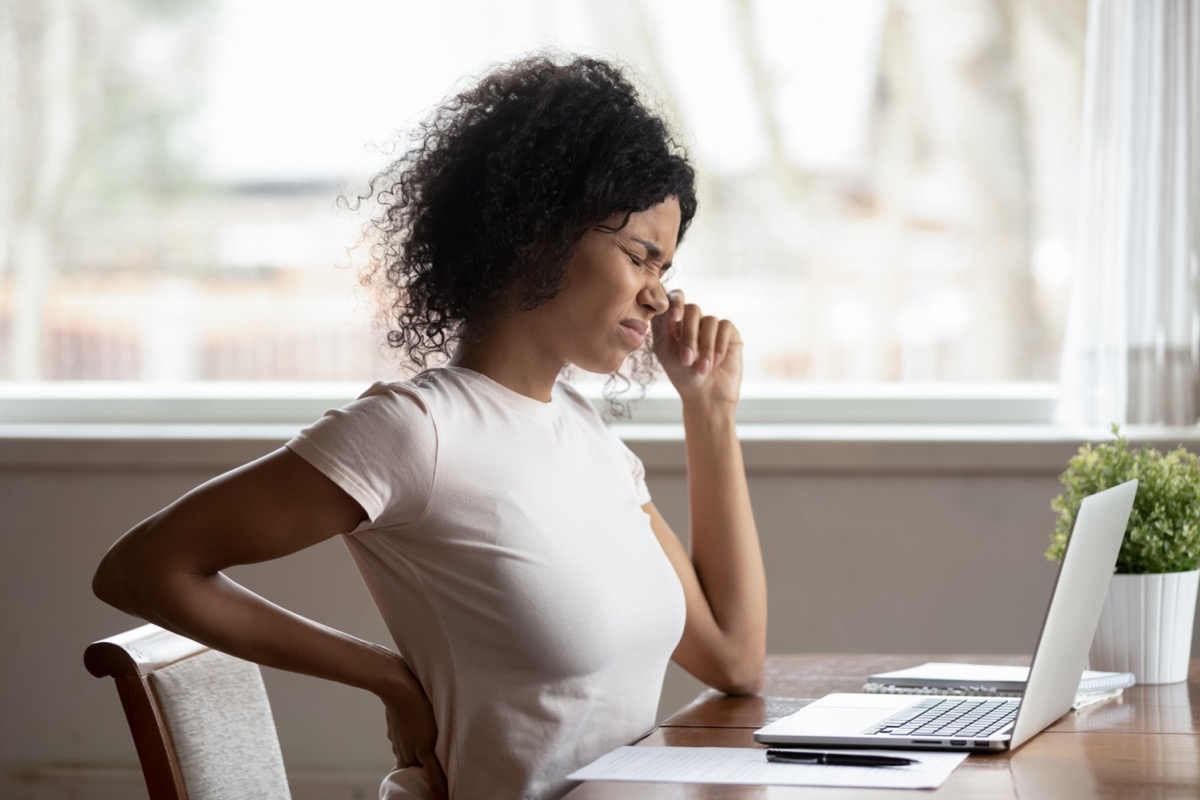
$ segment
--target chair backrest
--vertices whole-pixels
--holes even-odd
[[[151,800],[226,800],[230,798],[265,798],[290,800],[290,793],[271,711],[258,665],[216,651],[154,625],[146,625],[88,645],[84,657],[86,667],[94,676],[114,678],[138,754]]]

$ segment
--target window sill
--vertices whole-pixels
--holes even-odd
[[[739,429],[748,470],[759,474],[902,473],[1057,474],[1083,442],[1108,440],[1107,429],[1063,427],[1052,423],[1056,389],[1053,384],[826,385],[746,384],[739,410]],[[80,383],[0,384],[0,470],[84,470],[107,468],[146,471],[178,469],[223,470],[253,459],[283,444],[326,410],[347,404],[365,388],[359,384],[307,383]],[[655,474],[677,474],[683,471],[684,451],[679,402],[670,387],[660,381],[634,408],[635,420],[613,426]],[[1181,429],[1126,428],[1130,440],[1165,447],[1200,445],[1200,426]],[[598,385],[581,383],[579,387],[602,408]]]
[[[850,472],[871,474],[963,472],[994,475],[1040,473],[1057,474],[1083,442],[1107,440],[1107,430],[1046,425],[829,425],[748,423],[738,426],[748,471],[761,474],[830,474]],[[302,427],[294,424],[42,424],[0,425],[0,470],[84,470],[114,468],[141,471],[180,469],[224,470],[255,458],[283,444]],[[649,471],[662,474],[682,473],[684,461],[683,429],[679,424],[625,424],[613,428],[640,455]],[[1200,426],[1183,428],[1139,427],[1125,430],[1131,442],[1170,448],[1179,444],[1200,449]]]
[[[329,409],[344,406],[363,392],[365,385],[344,383],[255,383],[251,382],[139,383],[96,382],[62,383],[0,383],[0,424],[67,425],[306,425]],[[1052,422],[1057,391],[1053,384],[822,384],[768,383],[744,385],[738,413],[740,424],[790,425],[802,420],[804,425],[930,425],[1047,424]],[[681,420],[679,399],[669,385],[662,381],[650,387],[645,398],[631,405],[635,425],[668,425]],[[577,386],[602,411],[601,387],[598,383],[578,382]]]

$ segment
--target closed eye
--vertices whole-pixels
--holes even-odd
[[[642,269],[655,266],[653,264],[649,263],[642,257],[640,257],[630,250],[623,247],[621,248],[631,262],[636,266]]]
[[[667,280],[672,264],[668,263],[660,267],[652,263],[644,261],[631,253],[627,254],[632,263],[641,269],[649,269],[655,271],[660,282]]]
[[[636,238],[635,241],[647,247],[647,257],[641,257],[622,244],[618,243],[620,248],[634,265],[641,269],[651,268],[655,269],[660,280],[664,280],[672,266],[674,262],[669,262],[659,266],[653,261],[661,257],[661,251],[657,246]],[[652,260],[648,262],[647,258]]]
[[[656,261],[661,264],[658,268],[659,274],[659,282],[666,278],[667,272],[671,270],[672,261],[662,264],[662,248],[655,243],[646,239],[639,239],[636,235],[630,238],[646,249],[647,257]],[[640,265],[642,264],[635,259],[634,263]],[[631,252],[629,258],[635,258]]]

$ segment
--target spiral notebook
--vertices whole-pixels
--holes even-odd
[[[862,690],[867,693],[1008,696],[1022,696],[1030,670],[1025,666],[986,665],[944,662],[928,662],[919,666],[870,675]],[[1136,678],[1131,672],[1104,672],[1087,670],[1082,673],[1076,697],[1114,692],[1134,685]]]

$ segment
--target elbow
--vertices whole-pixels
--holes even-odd
[[[761,692],[764,682],[764,671],[765,653],[743,653],[728,661],[720,671],[720,674],[710,683],[714,688],[728,695],[741,696],[756,695]]]
[[[763,672],[761,668],[756,671],[747,671],[728,675],[718,689],[728,695],[739,696],[747,696],[756,695],[761,692],[764,681]]]
[[[762,691],[765,681],[766,643],[765,631],[738,636],[730,635],[708,638],[694,636],[678,649],[675,656],[676,661],[704,684],[727,695],[740,696],[756,695]]]
[[[93,576],[92,583],[93,594],[104,603],[122,610],[128,610],[130,603],[130,594],[124,578],[124,571],[121,566],[119,554],[115,553],[117,549],[115,545],[102,559]]]
[[[147,568],[144,551],[142,530],[148,523],[142,523],[113,544],[98,564],[92,580],[92,592],[99,600],[129,614],[145,617],[139,598],[148,588],[156,571]]]
[[[178,610],[194,600],[191,594],[199,579],[214,574],[194,568],[157,542],[155,521],[152,517],[130,530],[111,547],[98,564],[92,579],[92,592],[99,600],[123,612],[162,625],[163,614],[169,609]]]

